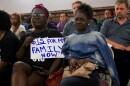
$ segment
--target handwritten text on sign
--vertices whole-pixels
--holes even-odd
[[[64,42],[64,38],[39,38],[35,39],[31,44],[31,48],[30,50],[31,52],[31,59],[41,59],[41,60],[45,58],[63,58],[64,57],[62,53],[61,55],[61,49]]]

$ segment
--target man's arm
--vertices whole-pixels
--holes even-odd
[[[107,43],[111,44],[113,48],[122,50],[126,50],[126,47],[123,45],[122,45],[110,40],[111,39],[106,38]]]
[[[100,30],[100,31],[106,38],[107,43],[111,44],[113,48],[123,50],[127,49],[126,48],[124,45],[120,44],[117,43],[109,39],[108,38],[108,34],[110,27],[111,29],[110,25],[111,27],[110,22],[111,24],[110,20],[105,20],[107,21],[104,21],[102,26]]]
[[[126,49],[126,51],[130,51],[130,46],[127,46]]]

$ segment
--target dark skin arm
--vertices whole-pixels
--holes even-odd
[[[49,73],[53,73],[55,70],[56,72],[56,70],[59,66],[61,63],[62,58],[61,60],[61,58],[57,58],[57,60],[56,58],[52,65],[49,71]]]
[[[0,60],[0,70],[4,69],[8,64],[7,62],[3,61]]]
[[[25,53],[25,50],[27,46],[31,44],[34,39],[33,37],[26,37],[25,41],[24,42],[17,53],[16,54],[17,59],[20,60],[22,59]]]
[[[43,76],[47,76],[55,71],[56,71],[56,70],[59,66],[61,62],[61,58],[57,58],[57,60],[56,58],[49,70],[44,69],[43,67],[39,67],[38,71],[37,69],[36,71],[37,73]],[[39,69],[40,69],[40,70],[39,71]]]

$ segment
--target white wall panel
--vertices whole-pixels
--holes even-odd
[[[75,1],[77,0],[0,0],[0,10],[4,10],[10,13],[17,12],[23,13],[27,13],[31,12],[31,10],[34,6],[35,4],[42,3],[48,8],[48,10],[52,11],[57,10],[62,10],[71,9],[71,4]],[[114,6],[114,4],[116,0],[79,0],[89,4],[93,7],[99,7],[110,6]]]

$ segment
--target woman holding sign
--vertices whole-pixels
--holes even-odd
[[[86,4],[82,4],[78,9],[76,12],[75,17],[75,24],[77,27],[76,32],[72,34],[67,37],[64,44],[62,48],[62,51],[65,56],[64,61],[64,66],[65,66],[64,70],[63,77],[60,83],[60,86],[99,86],[99,79],[100,81],[99,74],[97,68],[97,66],[103,68],[108,69],[109,72],[112,77],[112,80],[114,85],[112,86],[119,86],[119,81],[117,72],[112,55],[112,54],[105,40],[105,38],[101,33],[94,31],[88,26],[90,21],[93,17],[92,10],[90,6]]]
[[[15,63],[13,68],[12,81],[12,86],[43,86],[45,80],[48,76],[50,73],[54,72],[60,67],[61,59],[51,58],[45,59],[45,61],[44,62],[40,61],[34,61],[30,59],[30,45],[34,39],[39,38],[39,37],[42,38],[48,37],[49,38],[56,37],[60,37],[62,36],[59,32],[55,30],[47,29],[47,22],[49,14],[48,10],[44,7],[43,6],[42,4],[37,4],[39,5],[35,5],[35,6],[32,10],[31,15],[32,19],[32,23],[35,29],[33,32],[25,35],[20,39],[21,45],[21,47],[17,53],[17,59],[22,61],[20,61]]]

